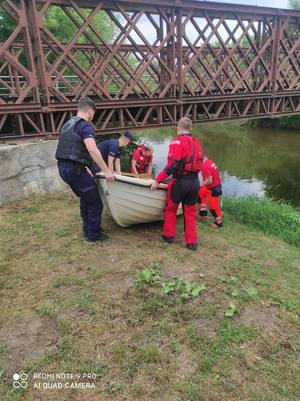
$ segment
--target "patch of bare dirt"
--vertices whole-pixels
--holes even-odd
[[[0,340],[5,346],[5,351],[0,358],[0,365],[5,371],[5,375],[9,377],[20,368],[29,363],[35,362],[40,359],[46,354],[55,350],[59,340],[59,334],[57,324],[53,320],[45,318],[41,319],[34,317],[22,318],[24,317],[19,317],[11,321],[6,322],[0,329]]]
[[[73,392],[72,399],[67,401],[101,401],[101,396],[98,395],[100,394],[95,393],[90,390],[91,391],[85,390],[78,390]],[[98,388],[100,387],[99,383],[95,383],[97,389]]]
[[[279,264],[277,260],[268,260],[264,262],[264,267],[271,268],[276,268],[278,265]]]
[[[259,305],[247,305],[243,310],[237,320],[246,326],[254,328],[258,330],[261,334],[266,335],[274,335],[278,331],[278,327],[280,319],[278,313],[277,309],[275,307],[271,307]]]
[[[210,338],[215,336],[216,335],[216,331],[213,323],[209,317],[203,316],[193,320],[193,326],[197,329],[199,334],[203,336],[210,337]]]
[[[101,279],[101,287],[106,288],[104,289],[112,294],[119,294],[123,295],[133,286],[134,282],[134,277],[130,276],[126,272],[124,273],[119,273],[111,274],[106,276]]]
[[[60,318],[68,323],[72,324],[73,323],[78,324],[78,322],[84,320],[88,320],[88,315],[85,311],[81,310],[73,309],[69,309],[71,310],[66,310],[62,312],[59,316],[59,318]]]
[[[183,347],[181,352],[178,355],[176,359],[177,364],[178,368],[176,374],[179,378],[183,379],[187,376],[192,375],[190,374],[194,373],[197,368],[198,365],[193,354],[192,353],[188,348],[184,347]]]
[[[28,392],[26,400],[47,401],[74,401],[78,399],[73,395],[70,390],[67,394],[63,393],[61,389],[58,390],[54,389],[48,390],[40,389],[36,389],[36,388]],[[81,393],[81,397],[83,392],[87,395],[88,391],[82,390],[77,390],[80,395]]]
[[[192,271],[192,267],[188,264],[182,263],[175,263],[173,264],[169,264],[165,265],[162,267],[162,271],[163,275],[165,275],[170,278],[177,277],[187,280],[192,281],[199,278],[199,273]]]
[[[217,275],[224,274],[224,265],[223,267],[225,257],[223,251],[219,254],[215,253],[215,251],[209,252],[204,252],[201,248],[198,254],[192,255],[193,259],[191,259],[194,267],[195,268],[206,276],[209,277],[213,277]],[[231,260],[231,254],[230,257]]]

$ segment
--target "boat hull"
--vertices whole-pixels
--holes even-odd
[[[122,227],[128,227],[135,224],[146,223],[163,220],[164,216],[164,209],[166,201],[167,185],[163,184],[155,191],[150,190],[152,180],[116,175],[116,180],[112,182],[106,180],[103,173],[96,174],[96,181],[101,198],[105,206],[116,223]],[[178,210],[178,214],[182,213],[181,204]]]

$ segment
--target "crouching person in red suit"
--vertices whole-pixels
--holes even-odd
[[[165,167],[159,174],[153,182],[151,188],[153,190],[157,189],[158,185],[172,174],[172,178],[168,185],[166,204],[164,214],[164,231],[163,240],[168,243],[172,243],[176,233],[176,223],[178,206],[182,202],[184,213],[184,222],[186,247],[190,250],[197,250],[197,238],[196,221],[199,184],[198,174],[201,170],[203,157],[200,141],[192,136],[192,121],[188,118],[183,118],[179,120],[177,127],[177,137],[170,142],[167,163]]]
[[[151,145],[148,145],[144,144],[139,146],[134,150],[132,157],[131,164],[131,168],[130,172],[136,175],[137,176],[141,174],[145,174],[150,175],[152,174],[153,154],[153,149]]]
[[[199,192],[199,214],[201,219],[207,219],[207,203],[211,213],[214,218],[214,226],[221,228],[223,223],[222,222],[222,212],[220,206],[220,197],[222,194],[222,183],[221,178],[219,174],[218,168],[214,162],[210,160],[204,155],[204,159],[201,171],[202,175],[202,179],[201,186]]]

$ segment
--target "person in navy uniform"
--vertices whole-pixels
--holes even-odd
[[[125,131],[125,133],[121,135],[118,139],[110,139],[99,142],[97,146],[100,151],[102,155],[103,159],[110,169],[112,171],[116,172],[117,174],[121,174],[121,165],[120,160],[121,152],[121,148],[127,146],[133,138],[131,133],[129,131]],[[100,172],[101,168],[99,169],[97,165],[94,164],[93,169],[92,167],[93,172]]]
[[[80,212],[83,224],[82,227],[86,240],[90,242],[97,241],[102,241],[108,238],[103,232],[101,226],[101,218],[103,205],[97,189],[95,181],[88,171],[88,168],[92,165],[93,161],[101,168],[107,180],[114,181],[114,175],[105,162],[96,144],[95,137],[95,131],[91,123],[96,110],[95,104],[90,98],[86,97],[79,100],[77,116],[73,117],[62,126],[55,156],[58,161],[58,168],[60,176],[80,199]]]

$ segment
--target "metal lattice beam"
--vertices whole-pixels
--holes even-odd
[[[0,46],[0,137],[38,135],[56,135],[65,121],[76,111],[78,101],[81,96],[90,96],[96,101],[97,111],[94,122],[98,133],[118,132],[126,128],[136,129],[174,125],[181,116],[189,116],[196,122],[202,122],[233,119],[258,118],[274,115],[298,114],[300,110],[300,11],[196,1],[146,0],[123,0],[99,2],[95,0],[1,0],[0,13],[8,18],[11,25]],[[61,19],[71,28],[69,38],[62,39],[59,30],[53,30],[47,23],[48,16],[55,11],[59,13]],[[111,27],[108,35],[99,26],[99,18]]]

